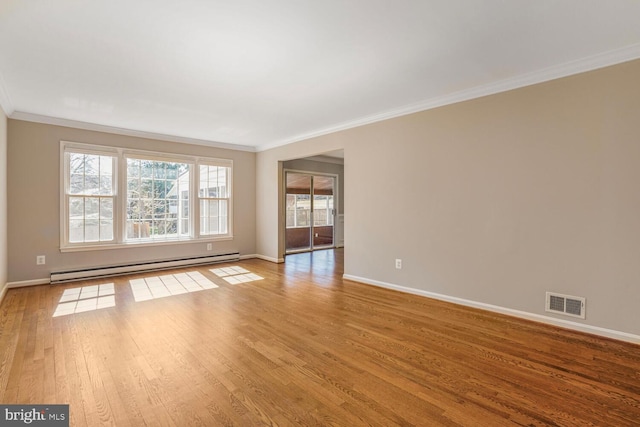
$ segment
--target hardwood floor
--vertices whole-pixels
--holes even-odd
[[[323,251],[289,256],[284,266],[255,260],[92,281],[9,290],[0,309],[0,403],[70,403],[71,425],[162,426],[215,425],[339,425],[499,426],[504,425],[620,426],[640,424],[640,347],[415,296],[342,280],[342,251]]]

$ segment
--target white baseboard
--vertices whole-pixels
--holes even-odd
[[[461,305],[485,310],[552,325],[564,328],[596,335],[636,344],[640,344],[640,336],[633,334],[580,323],[522,311],[465,299],[445,295],[422,290],[379,281],[347,274],[343,274],[343,278],[345,279],[416,295],[453,303]]]
[[[252,257],[275,263],[284,263],[284,258],[274,258],[263,255],[257,254],[256,254]]]
[[[50,284],[50,280],[49,278],[46,278],[42,279],[38,279],[22,281],[14,282],[8,282],[6,288],[17,288],[24,287],[41,285],[46,284]]]
[[[246,254],[244,255],[240,255],[240,260],[253,259],[259,257],[255,254]]]
[[[4,284],[0,290],[0,306],[8,289],[8,284]]]

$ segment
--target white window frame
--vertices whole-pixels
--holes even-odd
[[[130,149],[119,147],[112,147],[65,141],[60,141],[60,252],[66,252],[111,249],[127,247],[153,246],[192,243],[200,241],[220,241],[233,239],[233,179],[234,169],[232,160]],[[186,163],[190,165],[189,201],[189,235],[166,239],[148,239],[132,241],[126,239],[127,176],[127,158],[132,158],[156,161]],[[114,240],[109,242],[91,242],[69,243],[68,193],[67,195],[69,173],[66,158],[66,152],[106,155],[115,157],[113,178],[115,182],[114,207]],[[199,168],[200,164],[225,167],[229,168],[228,179],[228,199],[227,234],[201,235],[200,226]]]
[[[209,234],[201,234],[202,232],[200,224],[200,213],[199,209],[201,200],[222,200],[227,201],[227,232],[230,233],[233,220],[233,205],[232,201],[233,189],[233,163],[231,160],[213,159],[202,159],[196,167],[196,173],[198,176],[197,191],[196,195],[198,208],[197,212],[198,216],[193,223],[199,236],[205,238],[213,235]],[[229,170],[227,174],[227,186],[226,191],[227,197],[200,197],[200,166],[210,166],[228,168]]]
[[[68,247],[74,247],[83,246],[88,248],[102,246],[108,246],[114,244],[117,239],[117,218],[118,180],[118,166],[117,151],[106,147],[97,147],[88,150],[86,146],[66,145],[61,144],[61,179],[60,183],[61,203],[61,225],[60,229],[61,233],[61,248],[64,241]],[[112,167],[112,184],[113,192],[112,196],[94,195],[99,198],[108,197],[113,199],[113,239],[109,241],[105,241],[72,243],[69,242],[69,198],[74,196],[69,193],[70,181],[70,172],[69,163],[67,160],[67,151],[80,154],[96,155],[113,157],[114,161]],[[66,150],[66,146],[73,149]],[[86,194],[80,197],[88,197]]]
[[[169,242],[187,240],[193,240],[192,213],[192,203],[189,199],[189,226],[187,235],[180,235],[171,238],[161,237],[133,238],[128,241],[127,234],[127,222],[128,188],[128,160],[140,160],[156,162],[166,162],[186,164],[190,175],[189,188],[189,195],[193,192],[192,179],[195,163],[190,161],[190,159],[179,159],[175,157],[167,156],[169,157],[158,156],[156,152],[151,156],[135,152],[127,151],[123,153],[122,167],[127,169],[123,178],[124,186],[122,193],[123,194],[122,207],[123,229],[122,242],[129,244],[141,244],[153,242]]]

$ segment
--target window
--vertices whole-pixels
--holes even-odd
[[[310,194],[287,194],[287,201],[286,212],[287,216],[286,223],[288,228],[297,227],[310,227],[311,199]]]
[[[189,205],[190,165],[186,163],[148,160],[135,158],[127,158],[127,179],[126,232],[126,241],[139,241],[147,239],[158,240],[165,240],[190,236],[189,223]]]
[[[209,239],[232,238],[232,161],[208,158],[170,155],[118,148],[102,147],[74,143],[62,142],[61,147],[63,162],[63,190],[61,248],[69,250],[97,247],[116,247],[122,245]]]
[[[66,177],[64,187],[65,205],[67,216],[66,238],[69,243],[113,242],[114,238],[114,228],[115,170],[116,165],[115,158],[109,154],[74,152],[66,152],[65,157],[65,165]]]
[[[230,168],[221,166],[209,165],[200,165],[199,189],[200,225],[200,234],[205,235],[226,234],[229,214],[229,180]]]
[[[333,195],[314,195],[314,226],[333,226]]]

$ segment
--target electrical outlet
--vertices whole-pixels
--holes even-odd
[[[211,251],[212,249],[212,243],[207,243],[207,251]]]
[[[395,268],[398,269],[402,269],[402,260],[400,259],[396,259],[395,262]]]
[[[44,255],[40,255],[36,257],[36,264],[39,265],[45,265],[46,263],[46,259]]]

